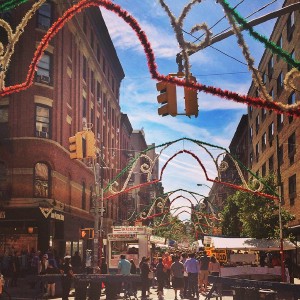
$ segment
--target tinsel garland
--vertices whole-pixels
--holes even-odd
[[[243,28],[247,30],[252,37],[264,44],[266,48],[270,49],[273,54],[276,54],[283,59],[289,64],[298,69],[300,68],[300,61],[296,61],[291,55],[291,54],[285,51],[284,50],[266,37],[260,34],[253,29],[242,16],[240,16],[234,8],[232,8],[226,0],[220,0],[220,2],[224,8],[226,7],[230,12],[239,24],[243,26]]]
[[[199,90],[225,99],[257,107],[263,107],[267,109],[276,111],[278,113],[284,113],[298,117],[300,114],[300,110],[295,106],[289,106],[279,102],[271,101],[267,101],[263,99],[250,97],[246,95],[241,95],[237,93],[211,86],[204,85],[196,82],[190,82],[173,77],[164,76],[158,73],[153,51],[145,33],[142,30],[136,20],[119,6],[109,1],[101,0],[83,0],[66,11],[60,19],[54,23],[43,38],[36,51],[28,72],[25,82],[14,86],[3,88],[0,93],[0,96],[3,96],[26,89],[33,83],[34,75],[39,59],[47,47],[50,41],[68,20],[83,9],[92,6],[101,6],[115,13],[120,17],[123,18],[126,23],[129,24],[136,33],[144,49],[148,62],[148,67],[152,78],[161,81],[169,82],[181,86]]]
[[[6,0],[4,3],[0,4],[0,13],[2,13],[6,11],[10,10],[15,7],[17,7],[17,6],[22,4],[23,3],[27,2],[29,0]]]

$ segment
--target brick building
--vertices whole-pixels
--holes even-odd
[[[278,114],[273,111],[269,111],[262,108],[252,107],[248,107],[249,131],[249,153],[248,164],[252,171],[258,175],[263,177],[271,173],[280,174],[281,180],[279,184],[283,201],[283,207],[296,216],[296,219],[290,225],[291,227],[300,226],[300,212],[299,197],[300,183],[298,171],[300,164],[300,152],[297,146],[300,140],[300,119],[288,115]],[[286,104],[295,104],[300,95],[298,90],[300,86],[299,81],[295,81],[297,90],[290,92],[285,89],[284,78],[287,73],[292,68],[286,62],[276,55],[272,54],[270,50],[265,50],[258,68],[261,74],[267,90],[274,100]],[[299,42],[300,34],[300,11],[293,12],[279,17],[272,32],[270,39],[289,53],[297,60],[300,61],[300,46]],[[249,90],[249,96],[258,96],[259,92],[253,83]],[[286,0],[284,6],[298,2],[295,0]]]
[[[90,161],[70,160],[69,155],[69,137],[86,127],[91,128],[95,135],[99,152],[98,163],[102,160],[104,167],[104,186],[116,175],[120,168],[120,143],[120,129],[121,115],[119,101],[119,89],[124,73],[111,40],[99,8],[94,7],[86,9],[71,19],[53,38],[38,64],[33,85],[29,89],[0,98],[0,219],[1,235],[0,252],[13,247],[17,250],[33,248],[46,251],[49,245],[54,247],[60,255],[78,250],[83,253],[85,248],[91,246],[89,240],[80,240],[80,228],[93,227],[94,216],[89,212],[93,205],[94,177]],[[51,25],[71,5],[71,1],[50,1],[43,4],[30,20],[15,47],[5,84],[9,86],[24,81],[36,47]],[[31,3],[25,3],[10,12],[4,14],[0,17],[6,20],[14,28],[19,24],[25,14],[31,7]],[[117,217],[118,198],[105,204],[106,210],[104,225],[106,232]],[[6,45],[7,39],[3,30],[0,35],[1,41]]]

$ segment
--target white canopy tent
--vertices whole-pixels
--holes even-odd
[[[223,249],[242,250],[265,251],[280,251],[280,240],[270,239],[266,239],[244,238],[235,238],[215,237],[211,236],[211,244],[210,246],[216,249]],[[296,249],[296,245],[291,242],[287,240],[283,240],[283,250],[292,250]],[[200,242],[199,245],[200,248]],[[201,243],[202,245],[202,240]]]

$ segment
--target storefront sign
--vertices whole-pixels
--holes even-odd
[[[57,220],[64,221],[64,215],[61,213],[55,212],[57,211],[52,211],[51,214],[51,219],[55,219]]]
[[[113,233],[124,234],[130,233],[145,234],[149,234],[151,231],[151,229],[146,227],[140,226],[114,226],[112,230]]]
[[[113,241],[132,240],[136,240],[137,239],[137,235],[135,234],[118,234],[112,233],[114,234],[108,234],[108,240]]]
[[[45,218],[49,218],[48,217],[51,213],[53,210],[53,208],[45,207],[39,207],[40,211],[41,211]]]

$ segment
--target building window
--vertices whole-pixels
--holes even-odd
[[[256,145],[256,162],[258,162],[259,158],[259,141]]]
[[[256,125],[256,134],[257,134],[259,130],[260,120],[259,113],[256,117],[255,123]]]
[[[297,195],[296,186],[296,174],[295,174],[290,177],[289,178],[289,193],[290,205],[294,205],[295,203],[295,199]]]
[[[91,93],[94,94],[95,92],[95,82],[94,75],[94,71],[91,71]]]
[[[272,146],[272,142],[274,138],[274,123],[272,122],[268,127],[268,138],[270,146]]]
[[[96,90],[97,96],[97,101],[100,106],[101,103],[101,97],[102,99],[101,94],[101,85],[97,80],[97,92]]]
[[[277,131],[281,131],[281,130],[283,127],[283,114],[277,114]]]
[[[288,63],[287,66],[288,72],[294,67],[292,65]],[[295,51],[294,50],[290,53],[291,55],[291,56],[295,61]]]
[[[278,47],[282,48],[282,35],[280,35],[279,40],[278,38],[277,45]],[[277,55],[277,61],[281,58],[279,57],[281,56]]]
[[[269,173],[270,173],[274,171],[274,156],[272,155],[269,159]]]
[[[44,53],[41,58],[39,62],[38,62],[36,74],[36,82],[47,84],[50,84],[51,82],[51,76],[52,58],[50,54],[46,53]]]
[[[46,106],[38,105],[36,105],[35,124],[35,135],[36,137],[47,138],[51,138],[51,115],[50,108]]]
[[[277,78],[277,98],[278,96],[282,91],[283,89],[283,80],[284,80],[283,76],[283,72],[280,72],[280,73]]]
[[[49,198],[50,196],[50,169],[48,165],[44,163],[39,162],[35,164],[34,171],[34,197],[41,198]]]
[[[84,211],[86,208],[86,186],[85,182],[82,182],[82,207],[81,207]]]
[[[262,166],[262,177],[265,177],[266,175],[266,164],[265,162]]]
[[[251,126],[249,131],[250,139],[251,141],[253,138],[253,126]]]
[[[293,11],[289,16],[287,22],[287,38],[289,42],[292,40],[293,33],[295,28],[295,14]]]
[[[82,117],[85,118],[87,117],[87,101],[85,97],[83,97],[82,102],[83,107],[82,108]]]
[[[0,106],[0,124],[3,123],[8,123],[8,115],[9,107],[7,106]]]
[[[265,120],[266,116],[266,108],[262,108],[261,110],[262,116],[262,122]]]
[[[263,72],[262,76],[262,80],[264,84],[266,84],[267,78],[267,76],[265,72]]]
[[[263,152],[266,148],[267,140],[267,136],[266,131],[264,134],[263,132],[262,139],[262,150]]]
[[[87,79],[87,61],[85,56],[83,56],[83,68],[82,75],[84,80],[86,81]]]
[[[294,158],[296,151],[296,136],[295,132],[291,134],[288,139],[288,155],[290,160],[290,164],[293,164],[294,162]]]
[[[37,16],[37,27],[44,30],[48,30],[49,29],[51,25],[52,7],[51,3],[47,2],[46,2],[38,9]]]
[[[273,74],[274,68],[274,60],[272,55],[268,63],[268,76],[271,80]]]
[[[281,145],[278,149],[278,164],[281,165],[283,164],[283,145]]]
[[[252,118],[253,108],[252,106],[248,106],[249,113],[249,117]]]
[[[90,123],[93,125],[94,129],[95,127],[94,120],[95,122],[94,113],[94,109],[91,108],[91,114]]]
[[[288,104],[291,105],[295,105],[296,103],[296,96],[295,92],[292,92],[289,97],[288,100]],[[289,122],[290,124],[293,120],[293,116],[289,116]]]

